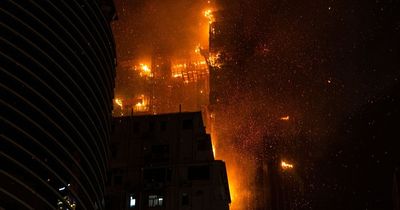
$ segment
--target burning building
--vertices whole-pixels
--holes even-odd
[[[215,3],[221,7],[217,10],[211,12],[212,19],[210,19],[209,32],[209,44],[208,61],[210,68],[210,105],[222,104],[226,104],[231,95],[230,91],[237,85],[233,85],[235,79],[240,79],[240,74],[244,72],[241,60],[243,57],[242,52],[244,48],[243,35],[243,25],[241,24],[240,15],[235,11],[239,9],[234,6],[238,6],[228,1],[218,1]]]
[[[111,169],[110,184],[108,188],[108,197],[111,205],[108,209],[175,209],[199,209],[219,209],[229,209],[230,195],[224,161],[214,159],[210,135],[206,133],[200,112],[188,113],[182,113],[120,117],[114,118],[114,130],[111,145],[111,151],[112,157],[110,161]]]
[[[115,46],[109,23],[115,18],[115,9],[112,0],[92,1],[40,1],[2,1],[0,14],[2,22],[1,55],[1,120],[1,148],[0,197],[1,209],[104,209],[104,193],[107,174],[108,145],[111,128],[111,115],[116,61]]]
[[[118,79],[119,84],[130,90],[123,93],[117,93],[117,98],[114,105],[114,116],[120,116],[144,114],[154,114],[175,112],[179,111],[179,106],[185,111],[197,111],[204,110],[208,104],[208,96],[209,88],[208,77],[209,75],[206,63],[200,55],[185,55],[181,58],[172,58],[166,53],[162,51],[154,51],[152,55],[150,64],[132,59],[123,60],[120,68],[121,73],[124,77]]]

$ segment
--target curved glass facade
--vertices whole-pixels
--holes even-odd
[[[61,0],[51,1],[6,0],[1,2],[1,34],[0,38],[1,54],[1,145],[0,203],[7,209],[104,209],[104,189],[106,177],[108,151],[116,60],[114,43],[108,19],[101,9],[106,1]]]

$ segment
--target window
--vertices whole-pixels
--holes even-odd
[[[152,145],[151,149],[152,153],[156,154],[160,154],[169,153],[169,145],[167,144],[163,145]]]
[[[158,195],[149,195],[149,207],[156,207],[163,206],[164,202],[164,196]]]
[[[188,176],[189,180],[208,180],[210,176],[210,170],[209,166],[205,165],[206,166],[192,166],[188,168]]]
[[[149,132],[153,132],[155,129],[155,122],[149,122]]]
[[[151,148],[151,152],[149,155],[150,160],[154,162],[160,161],[158,162],[164,162],[169,160],[169,145],[167,144],[163,144],[165,145],[152,145]]]
[[[187,193],[183,193],[182,196],[182,206],[186,206],[189,205],[189,195]]]
[[[165,121],[161,121],[160,124],[160,129],[161,131],[165,131],[167,126],[167,122]]]
[[[117,156],[117,145],[114,143],[112,143],[110,147],[110,151],[111,151],[112,158],[116,158]]]
[[[183,120],[182,124],[182,128],[185,130],[193,129],[193,123],[192,119],[185,119],[187,120]]]
[[[114,178],[114,185],[122,185],[122,176],[120,175],[115,175]]]
[[[131,208],[135,208],[136,206],[136,196],[135,198],[134,194],[131,194],[129,197],[129,207]]]
[[[166,169],[164,168],[153,168],[151,169],[145,169],[144,172],[144,180],[147,182],[165,182],[166,176]]]
[[[200,151],[211,151],[212,149],[212,147],[210,139],[206,138],[207,139],[200,139],[198,142],[197,149]]]
[[[140,123],[138,122],[134,122],[133,126],[133,130],[135,133],[139,133],[140,131]]]

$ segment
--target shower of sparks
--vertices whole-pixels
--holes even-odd
[[[231,210],[253,209],[254,201],[258,187],[255,182],[259,168],[266,161],[276,161],[283,157],[296,160],[296,164],[303,161],[301,168],[296,165],[296,171],[303,177],[305,194],[313,195],[318,188],[310,176],[317,171],[312,163],[318,161],[317,157],[323,156],[329,141],[333,135],[337,124],[341,124],[346,115],[353,116],[360,106],[368,103],[372,96],[397,84],[399,80],[397,50],[390,40],[399,40],[394,36],[387,36],[385,32],[398,31],[395,21],[390,20],[391,15],[397,14],[392,3],[387,3],[375,1],[360,3],[342,0],[329,2],[323,1],[293,1],[275,3],[258,0],[242,1],[227,1],[224,6],[231,9],[224,18],[233,19],[222,24],[234,27],[236,38],[221,40],[225,43],[231,44],[233,48],[211,51],[208,42],[209,36],[221,34],[225,28],[218,30],[220,14],[212,1],[193,1],[193,7],[188,8],[187,0],[146,1],[139,4],[134,1],[116,0],[123,9],[114,25],[119,58],[134,57],[144,63],[141,57],[150,57],[152,52],[158,50],[171,56],[171,71],[168,72],[174,83],[183,82],[186,89],[194,81],[194,71],[188,70],[188,66],[200,61],[199,55],[204,57],[213,71],[204,70],[204,75],[219,73],[216,84],[217,92],[213,106],[212,118],[214,122],[212,136],[214,155],[226,162],[232,201]],[[132,90],[141,89],[137,83],[133,82],[131,72],[120,70],[117,74],[116,95],[120,96],[122,91],[128,97],[135,97]],[[276,164],[279,168],[294,169],[293,163],[283,161]],[[143,75],[151,75],[155,69],[150,69],[150,64],[146,69],[138,68]],[[303,209],[311,209],[309,201],[302,201]],[[175,58],[183,52],[189,52],[185,58]],[[122,108],[122,99],[116,99],[115,103]],[[134,105],[141,107],[144,103],[135,101]],[[174,15],[167,11],[180,11]],[[198,64],[203,68],[206,64]],[[179,91],[187,91],[182,87]]]

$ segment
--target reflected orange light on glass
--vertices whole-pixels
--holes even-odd
[[[281,168],[284,170],[292,169],[294,167],[293,164],[291,164],[282,160],[281,163]]]
[[[285,117],[281,117],[280,120],[285,121],[287,121],[291,118],[288,116],[283,116]]]

